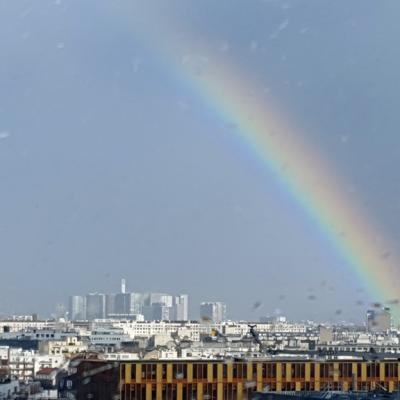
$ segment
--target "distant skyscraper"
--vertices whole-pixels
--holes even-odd
[[[205,320],[206,319],[210,321],[211,322],[218,323],[223,321],[226,320],[226,304],[221,302],[202,302],[200,305],[200,317]]]
[[[132,313],[131,306],[132,302],[131,297],[131,293],[119,293],[115,295],[115,314],[123,314],[127,315]]]
[[[135,297],[132,301],[132,309],[134,309],[136,314],[143,314],[146,320],[178,320],[182,321],[188,319],[188,295],[173,296],[165,293],[148,293],[143,295],[133,294]]]
[[[162,303],[166,306],[171,307],[173,306],[173,296],[168,294],[162,293],[148,293],[146,296],[146,305],[150,305],[158,303]]]
[[[115,310],[116,294],[106,294],[106,317],[111,316],[109,315],[115,314]]]
[[[369,332],[384,332],[389,330],[391,326],[391,316],[389,308],[385,308],[378,310],[367,310],[367,328]]]
[[[187,321],[188,319],[188,295],[184,294],[182,294],[178,296],[175,296],[174,300],[173,313],[173,319],[179,321]]]
[[[145,297],[143,294],[139,293],[131,293],[131,308],[132,314],[141,314],[143,313],[144,297]]]
[[[92,293],[86,295],[86,316],[88,320],[101,319],[105,319],[106,309],[106,298],[105,294]]]
[[[333,341],[334,337],[333,333],[333,329],[330,327],[326,327],[321,325],[319,328],[319,342],[323,344],[327,344]]]
[[[56,307],[55,311],[54,316],[56,319],[65,318],[66,316],[66,310],[67,312],[65,305],[61,303],[60,303],[56,305]]]
[[[153,303],[152,305],[143,307],[143,312],[145,320],[151,321],[152,320],[163,321],[167,321],[171,320],[172,308],[173,307],[168,306],[163,303]]]
[[[74,296],[70,296],[69,301],[69,319],[73,321],[80,320],[86,320],[86,300],[84,296],[76,295]]]
[[[70,301],[70,318],[76,320],[81,320],[85,319],[89,320],[109,318],[126,318],[130,319],[142,315],[148,320],[175,320],[184,321],[188,320],[188,295],[184,294],[176,296],[164,293],[134,293],[126,292],[126,283],[125,279],[121,279],[121,292],[114,294],[107,294],[91,293],[84,296],[71,296]]]

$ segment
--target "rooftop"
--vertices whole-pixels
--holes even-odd
[[[37,372],[37,375],[50,375],[58,370],[55,368],[44,368],[42,369]]]

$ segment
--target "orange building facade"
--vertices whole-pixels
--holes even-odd
[[[196,399],[235,400],[249,399],[254,391],[261,391],[266,388],[271,391],[275,391],[372,390],[379,388],[384,388],[390,392],[397,391],[399,386],[399,361],[379,361],[375,362],[361,361],[309,361],[279,360],[217,361],[213,360],[143,361],[120,363],[120,381],[119,385],[121,400],[192,400]]]

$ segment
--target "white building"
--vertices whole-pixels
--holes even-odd
[[[145,295],[145,304],[147,305],[151,305],[156,303],[160,303],[166,305],[164,306],[172,307],[173,303],[173,296],[168,294],[162,293],[149,293]]]
[[[188,295],[186,294],[180,294],[182,295],[175,296],[174,299],[174,314],[173,319],[177,321],[187,321],[188,319]]]
[[[65,365],[66,360],[63,354],[54,355],[50,354],[40,354],[32,350],[26,350],[15,348],[10,348],[7,346],[1,346],[0,353],[2,360],[2,362],[6,364],[10,370],[10,375],[17,378],[20,382],[27,382],[33,380],[38,370],[45,368],[60,368]]]
[[[88,350],[88,343],[82,341],[77,337],[68,337],[63,340],[52,340],[44,341],[40,342],[39,347],[39,353],[43,355],[62,355],[66,357],[70,357],[71,355],[80,353],[84,352]]]
[[[202,302],[200,305],[200,316],[202,320],[207,320],[216,323],[218,323],[226,320],[226,304],[221,302]]]
[[[165,334],[169,336],[173,333],[177,333],[182,338],[186,337],[190,340],[195,341],[200,341],[200,334],[199,323],[190,321],[186,322],[153,321],[115,321],[112,326],[120,328],[132,339],[139,338],[149,338],[155,335],[161,334]],[[210,332],[211,328],[204,327]]]
[[[77,295],[73,295],[75,296],[70,296],[69,301],[69,319],[73,321],[81,320],[85,320],[86,318],[86,298],[83,296]]]
[[[15,377],[20,381],[26,382],[32,380],[34,375],[35,363],[35,352],[32,350],[26,350],[10,348],[9,351],[9,357],[8,364],[10,371],[11,376]]]
[[[124,342],[132,341],[131,340],[130,336],[124,332],[125,331],[121,329],[117,329],[101,329],[93,330],[89,336],[89,340],[91,345],[100,346],[109,346],[111,345],[116,346],[120,346]]]
[[[141,297],[142,303],[141,310],[146,320],[150,321],[154,320],[177,321],[184,321],[188,320],[188,295],[184,294],[176,296],[163,293],[147,293]]]
[[[0,320],[0,334],[4,332],[19,332],[36,329],[43,329],[47,327],[54,327],[55,323],[54,321],[32,321],[26,320],[22,321],[18,320]]]

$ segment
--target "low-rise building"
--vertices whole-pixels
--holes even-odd
[[[64,355],[39,354],[39,352],[32,350],[26,350],[15,348],[7,348],[7,359],[4,357],[2,361],[3,368],[8,370],[11,377],[15,377],[22,382],[26,382],[33,381],[38,371],[44,368],[60,368],[64,366],[66,362]],[[2,354],[6,354],[4,349],[2,349]]]
[[[125,333],[123,329],[110,328],[112,329],[97,329],[92,331],[88,338],[90,345],[95,346],[114,346],[119,347],[125,342],[130,342],[131,340],[130,336]]]
[[[44,329],[48,327],[53,327],[55,323],[54,321],[40,320],[42,321],[24,320],[11,320],[8,319],[4,320],[0,320],[0,333],[15,332],[21,332],[29,330],[38,329]]]
[[[26,382],[32,380],[34,376],[35,362],[35,352],[32,350],[26,350],[10,348],[9,355],[8,366],[10,370],[10,375],[16,377],[19,381]]]
[[[64,355],[65,357],[69,357],[75,354],[87,351],[88,347],[88,342],[80,340],[78,337],[68,337],[64,340],[54,340],[44,341],[40,342],[39,347],[39,351],[41,354],[58,355]]]
[[[39,381],[44,389],[51,389],[56,387],[57,383],[57,376],[59,372],[60,371],[56,368],[45,368],[41,369],[36,373],[35,380]]]

